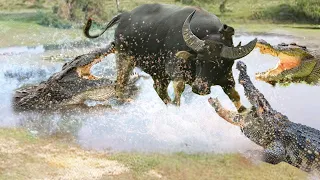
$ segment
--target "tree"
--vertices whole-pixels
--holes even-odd
[[[71,21],[82,21],[85,19],[87,19],[92,16],[95,15],[102,18],[107,14],[104,9],[105,8],[104,4],[104,0],[60,0],[58,4],[59,5],[54,8],[58,10],[53,10],[60,18]]]
[[[120,0],[116,0],[116,5],[118,14],[120,11],[119,6]]]
[[[226,12],[230,12],[232,10],[228,10],[226,7],[227,0],[222,0],[221,5],[220,3],[219,9],[221,13],[222,14]]]

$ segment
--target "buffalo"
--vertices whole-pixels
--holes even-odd
[[[173,5],[149,4],[144,4],[134,9],[130,12],[124,12],[116,16],[108,23],[103,31],[96,35],[90,35],[89,31],[92,23],[90,18],[84,28],[84,33],[87,38],[95,38],[101,35],[108,29],[118,23],[114,33],[116,53],[117,79],[116,91],[119,98],[123,96],[124,88],[128,81],[130,73],[134,67],[139,67],[153,78],[154,82],[154,88],[164,103],[168,104],[171,100],[166,91],[171,80],[173,81],[175,96],[173,103],[179,105],[180,103],[180,97],[185,88],[185,84],[191,85],[194,93],[201,95],[206,95],[210,93],[210,86],[219,84],[233,102],[239,111],[243,111],[245,107],[241,105],[239,95],[235,88],[235,83],[232,73],[232,68],[234,61],[247,55],[254,49],[257,40],[255,39],[243,46],[239,45],[234,47],[232,38],[235,29],[225,24],[222,24],[218,17],[198,7],[181,7]]]

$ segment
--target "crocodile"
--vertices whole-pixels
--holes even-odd
[[[102,101],[106,102],[115,96],[115,82],[109,79],[96,77],[90,73],[90,70],[93,65],[99,63],[102,59],[104,57],[111,53],[114,53],[114,43],[110,43],[106,48],[101,48],[76,57],[71,61],[64,64],[61,71],[53,74],[48,80],[44,81],[37,85],[29,85],[16,90],[13,96],[13,109],[17,111],[37,110],[56,109],[63,108],[67,106],[80,105],[84,105],[85,101],[89,100]],[[130,78],[129,84],[126,89],[126,100],[135,95],[138,89],[135,85],[135,83],[139,78],[139,76],[135,75]]]
[[[264,81],[272,85],[281,84],[299,83],[304,82],[308,84],[313,85],[318,84],[320,79],[320,57],[315,53],[311,51],[305,46],[299,45],[295,43],[291,43],[289,44],[283,43],[273,46],[263,40],[259,40],[256,44],[256,48],[259,48],[262,54],[268,54],[279,58],[280,60],[276,67],[265,72],[256,74],[256,79]]]
[[[246,71],[247,70],[246,66],[243,62],[239,61],[235,67],[240,71],[239,82],[244,88],[245,94],[252,106],[250,110],[240,113],[226,109],[222,106],[217,98],[209,98],[208,101],[220,117],[230,123],[240,127],[245,136],[258,145],[264,148],[262,155],[262,160],[271,164],[277,164],[281,162],[285,162],[302,170],[308,172],[319,172],[320,168],[320,131],[311,127],[293,122],[288,119],[288,117],[273,109],[262,93],[253,85]]]

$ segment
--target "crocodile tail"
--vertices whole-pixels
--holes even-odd
[[[84,35],[88,38],[96,38],[100,36],[107,30],[111,27],[118,23],[122,15],[123,14],[119,14],[112,18],[112,19],[106,26],[104,30],[100,33],[95,35],[90,35],[90,33],[89,32],[92,24],[92,20],[93,19],[89,18],[83,29],[83,31]]]

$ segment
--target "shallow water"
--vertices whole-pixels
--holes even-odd
[[[165,106],[157,95],[152,86],[152,79],[141,79],[136,83],[141,89],[137,97],[132,103],[122,106],[117,106],[112,110],[94,110],[86,112],[73,109],[66,113],[53,112],[48,114],[26,113],[15,114],[11,108],[11,97],[14,89],[26,84],[37,83],[47,79],[53,73],[59,71],[64,62],[57,62],[42,60],[43,56],[68,53],[76,55],[89,51],[86,49],[45,51],[40,48],[31,50],[20,48],[0,49],[0,98],[0,109],[1,113],[0,126],[7,127],[24,127],[36,136],[51,135],[57,133],[72,134],[80,145],[86,148],[91,149],[121,151],[133,151],[174,152],[178,151],[191,152],[233,152],[244,151],[257,148],[255,144],[251,143],[240,131],[237,127],[227,123],[216,114],[207,101],[208,97],[218,97],[226,107],[235,110],[232,103],[223,92],[219,86],[212,87],[212,93],[207,96],[200,96],[193,94],[189,85],[183,94],[181,107]],[[265,96],[269,101],[273,108],[288,116],[290,120],[320,129],[319,93],[320,87],[301,84],[296,84],[285,87],[274,87],[263,82],[257,81],[253,78],[255,73],[264,71],[276,65],[277,59],[268,55],[261,55],[256,48],[251,54],[241,60],[248,65],[248,73],[256,86]],[[93,73],[102,76],[114,76],[114,55],[110,55],[104,61],[93,68]],[[273,44],[284,42],[291,42],[296,40],[280,36],[257,36]],[[245,35],[235,37],[235,45],[240,39],[244,44],[255,37]],[[243,103],[249,107],[248,101],[244,98],[243,88],[237,84],[236,88],[240,93]],[[238,79],[238,72],[234,68],[234,77]],[[169,94],[173,94],[172,86],[169,86]],[[8,72],[15,75],[8,77]]]

